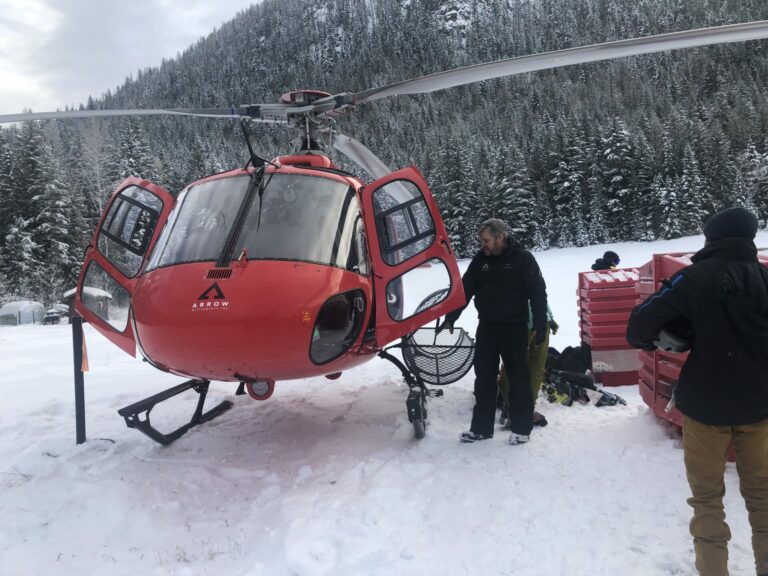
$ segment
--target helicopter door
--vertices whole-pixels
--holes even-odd
[[[175,200],[166,190],[145,180],[131,177],[125,180],[119,185],[107,206],[98,225],[92,242],[86,250],[86,257],[81,271],[75,298],[75,307],[78,313],[108,339],[125,351],[135,356],[136,343],[130,318],[132,297],[139,272],[143,267],[160,232],[163,228]]]
[[[373,272],[376,307],[376,344],[382,346],[401,337],[465,304],[465,297],[458,267],[437,207],[424,179],[415,168],[410,167],[395,172],[372,183],[363,191],[363,206]]]

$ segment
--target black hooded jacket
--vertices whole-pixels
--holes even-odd
[[[528,324],[528,305],[530,301],[533,319],[533,328],[542,335],[546,327],[547,301],[546,286],[539,267],[533,255],[516,244],[510,244],[500,256],[487,256],[481,251],[475,255],[462,278],[467,303],[461,308],[447,315],[446,319],[452,323],[456,321],[473,296],[480,322],[516,323]]]
[[[750,424],[768,419],[768,271],[757,261],[755,245],[752,240],[744,238],[725,238],[708,244],[692,257],[693,264],[672,276],[659,291],[634,308],[629,320],[626,337],[632,346],[649,350],[655,349],[653,342],[660,329],[672,323],[689,325],[693,334],[693,346],[683,367],[675,393],[679,410],[687,416],[706,424],[725,426]]]
[[[593,271],[608,270],[614,267],[614,263],[610,261],[603,258],[599,258],[592,264],[591,268]]]

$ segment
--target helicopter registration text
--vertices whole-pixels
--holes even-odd
[[[203,310],[207,311],[220,310],[228,310],[229,306],[229,302],[225,297],[222,290],[217,283],[213,283],[206,291],[201,294],[197,301],[192,304],[192,311],[199,311]]]
[[[226,300],[222,301],[216,300],[215,301],[197,302],[192,304],[192,311],[211,310],[228,310],[229,306],[229,302]]]

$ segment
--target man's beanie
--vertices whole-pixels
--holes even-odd
[[[621,260],[620,259],[617,253],[613,251],[606,251],[603,256],[603,259],[607,261],[611,262],[615,264],[619,262]]]
[[[704,227],[704,234],[707,241],[711,242],[726,238],[741,238],[754,239],[758,228],[758,221],[755,215],[747,209],[739,207],[722,210],[710,218]]]

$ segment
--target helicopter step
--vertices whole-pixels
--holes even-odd
[[[162,445],[168,445],[180,437],[193,427],[213,419],[231,408],[233,403],[225,400],[207,412],[203,413],[203,407],[210,383],[208,380],[193,379],[118,410],[118,414],[124,417],[126,424],[129,428],[135,428]],[[152,426],[150,420],[150,413],[153,407],[158,404],[190,389],[198,393],[198,403],[190,422],[172,432],[164,434]],[[143,413],[145,418],[140,418]]]

